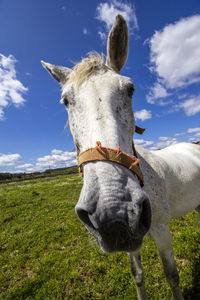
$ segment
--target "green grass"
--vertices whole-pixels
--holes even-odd
[[[74,212],[74,207],[78,199],[82,184],[79,174],[68,175],[0,185],[0,299],[128,299],[136,299],[136,292],[131,275],[128,258],[126,253],[107,255],[101,252],[93,239],[80,222]],[[171,229],[173,235],[176,261],[180,276],[180,285],[186,299],[200,299],[200,231],[197,225],[197,214],[193,212],[188,215],[172,222]],[[158,252],[152,240],[146,236],[142,250],[142,259],[144,268],[147,293],[148,299],[172,299],[171,293],[163,273]]]

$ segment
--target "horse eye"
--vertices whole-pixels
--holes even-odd
[[[131,97],[132,97],[135,90],[134,86],[132,83],[129,87],[128,85],[128,96]]]
[[[69,106],[69,102],[67,97],[64,97],[63,100],[63,102],[67,108],[68,104]]]

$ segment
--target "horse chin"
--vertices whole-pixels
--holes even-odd
[[[125,241],[121,242],[116,240],[106,240],[100,235],[98,231],[87,228],[96,240],[98,244],[102,251],[106,253],[125,252],[135,252],[139,251],[142,245],[143,238],[137,238],[131,237]]]
[[[129,241],[125,244],[112,244],[106,243],[103,241],[99,241],[98,239],[98,243],[100,247],[103,251],[103,252],[108,253],[122,252],[126,252],[130,253],[139,251],[142,245],[142,238],[141,240],[137,239],[138,240],[133,240]]]

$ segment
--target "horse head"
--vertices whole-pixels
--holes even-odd
[[[126,62],[128,51],[128,27],[122,16],[118,15],[108,37],[107,46],[107,56],[105,64],[103,56],[93,53],[76,65],[71,69],[42,62],[43,65],[62,86],[62,97],[61,102],[65,104],[68,114],[70,127],[77,150],[78,155],[90,148],[95,148],[99,140],[104,148],[117,149],[131,157],[134,155],[132,146],[135,123],[132,105],[132,97],[134,90],[134,86],[130,78],[120,75],[121,70]],[[89,231],[97,240],[101,248],[107,252],[123,251],[130,252],[136,251],[141,247],[143,238],[150,228],[151,220],[151,206],[147,195],[141,186],[137,175],[124,166],[112,161],[93,160],[83,163],[84,181],[80,197],[75,209],[79,218]]]

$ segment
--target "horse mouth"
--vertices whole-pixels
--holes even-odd
[[[115,242],[115,243],[108,242],[101,239],[97,239],[97,241],[101,249],[106,253],[124,252],[134,252],[139,251],[142,245],[142,239],[132,239],[128,240],[124,243],[116,241]]]
[[[96,240],[99,246],[103,251],[107,253],[122,252],[133,252],[138,251],[141,247],[142,245],[143,235],[137,234],[132,233],[131,229],[120,221],[116,221],[109,225],[109,230],[104,231],[104,230],[94,228],[94,226],[88,220],[86,227]]]

